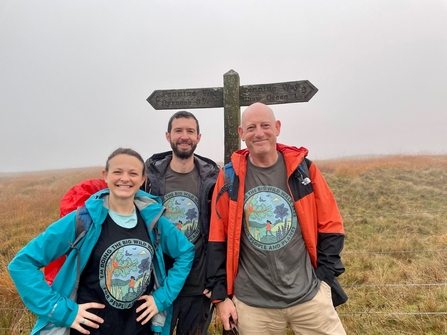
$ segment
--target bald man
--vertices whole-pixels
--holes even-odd
[[[244,110],[238,133],[247,148],[233,153],[231,162],[235,180],[225,176],[225,168],[220,172],[213,195],[208,249],[207,280],[205,292],[216,305],[218,317],[223,321],[224,330],[237,329],[241,335],[284,334],[288,324],[295,334],[306,334],[335,335],[346,334],[334,307],[345,302],[347,298],[336,277],[345,271],[340,256],[344,241],[344,230],[342,220],[335,199],[324,178],[316,166],[306,157],[309,150],[276,143],[281,129],[281,122],[275,118],[273,111],[266,104],[256,103]]]

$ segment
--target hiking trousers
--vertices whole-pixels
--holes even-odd
[[[190,296],[180,296],[173,302],[173,313],[171,327],[171,334],[173,334],[175,329],[175,335],[201,335],[210,310],[210,300],[203,293],[202,295]]]
[[[332,303],[331,290],[327,283],[321,281],[319,290],[313,299],[301,304],[286,308],[265,308],[253,307],[245,304],[236,297],[233,298],[238,314],[238,329],[240,335],[285,335],[287,323],[293,331],[295,335],[347,335]]]

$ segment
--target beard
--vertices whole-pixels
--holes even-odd
[[[193,154],[197,146],[197,144],[192,145],[191,149],[187,151],[182,151],[178,149],[176,144],[172,142],[170,142],[171,147],[173,152],[175,155],[176,156],[181,159],[186,159],[190,158]]]

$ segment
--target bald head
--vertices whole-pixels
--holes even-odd
[[[267,105],[260,103],[256,103],[249,106],[242,114],[241,125],[238,129],[239,136],[245,143],[249,152],[249,156],[252,163],[259,166],[269,166],[275,163],[278,156],[276,148],[276,139],[280,132],[280,128],[281,124],[279,120],[276,120],[273,111]]]
[[[274,114],[271,108],[266,105],[262,103],[255,103],[247,107],[247,108],[242,114],[241,121],[242,127],[252,118],[258,114],[260,115],[262,114],[266,119],[270,119],[273,123],[276,121]]]

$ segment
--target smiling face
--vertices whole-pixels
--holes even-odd
[[[166,138],[170,144],[174,155],[181,159],[187,159],[191,157],[196,149],[197,145],[200,141],[201,136],[202,135],[198,134],[196,121],[192,118],[186,118],[183,117],[179,118],[174,118],[172,121],[172,127],[170,132],[166,132]]]
[[[249,107],[243,112],[241,125],[238,129],[239,136],[245,143],[250,153],[252,162],[256,165],[261,162],[267,163],[276,162],[277,156],[276,145],[277,137],[280,133],[281,122],[275,119],[273,112],[268,106],[260,103],[255,103]]]
[[[144,164],[136,157],[125,154],[119,154],[109,159],[106,168],[102,173],[105,180],[110,190],[110,197],[114,199],[121,199],[119,200],[130,199],[133,201],[134,196],[147,177],[143,174],[144,168]]]

